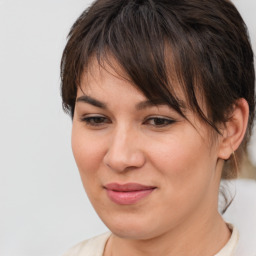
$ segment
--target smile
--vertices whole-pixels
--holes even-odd
[[[156,188],[156,187],[151,186],[147,186],[135,183],[129,183],[121,185],[117,183],[112,183],[110,184],[109,184],[104,187],[110,200],[117,204],[124,205],[129,205],[134,204],[151,194]]]

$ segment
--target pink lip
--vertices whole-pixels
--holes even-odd
[[[121,205],[127,205],[134,204],[144,198],[151,194],[156,187],[151,186],[147,186],[135,183],[129,183],[121,185],[122,184],[114,183],[110,183],[112,184],[107,184],[104,188],[106,189],[108,197],[114,202]]]

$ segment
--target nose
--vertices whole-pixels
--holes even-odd
[[[137,133],[130,130],[120,129],[113,133],[110,144],[106,153],[103,160],[105,165],[115,171],[120,172],[138,168],[142,167],[145,163],[145,155],[142,149],[142,144],[140,138]]]

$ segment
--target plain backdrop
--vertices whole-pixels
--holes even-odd
[[[88,5],[92,1],[78,0],[46,0],[42,1],[28,0],[0,0],[0,95],[0,212],[0,256],[49,256],[60,255],[73,244],[107,230],[94,212],[84,192],[76,166],[72,155],[70,137],[72,124],[70,118],[62,112],[59,84],[60,84],[59,72],[60,60],[68,32],[74,21]],[[256,40],[256,0],[235,0],[234,1],[248,25],[254,49]],[[256,165],[256,138],[255,134],[250,146],[251,159]]]

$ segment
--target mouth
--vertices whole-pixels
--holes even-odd
[[[131,183],[121,184],[123,185],[116,183],[111,183],[104,186],[104,187],[110,200],[117,204],[124,205],[129,205],[134,204],[148,196],[157,188],[153,186],[148,186],[136,183]]]

